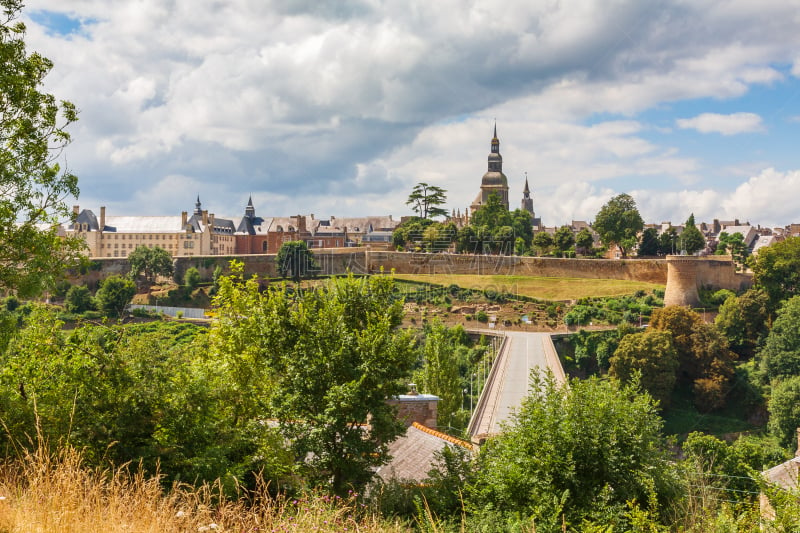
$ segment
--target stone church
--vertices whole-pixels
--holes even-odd
[[[503,206],[509,210],[509,191],[508,180],[502,169],[502,156],[499,149],[500,144],[497,134],[497,128],[495,123],[490,153],[488,157],[488,168],[481,181],[480,191],[470,207],[470,214],[474,214],[482,206],[486,204],[491,194],[496,194]],[[532,199],[527,177],[526,177],[520,209],[527,211],[531,214],[533,228],[541,228],[541,219],[535,217]]]

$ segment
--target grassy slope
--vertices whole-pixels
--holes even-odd
[[[422,274],[396,274],[395,279],[432,283],[446,286],[454,284],[464,288],[486,290],[511,293],[547,300],[575,300],[586,297],[615,296],[631,294],[639,290],[649,291],[658,288],[663,289],[664,285],[634,281],[578,278],[554,278],[523,276],[489,275]]]

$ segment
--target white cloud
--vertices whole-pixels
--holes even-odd
[[[726,115],[711,113],[704,113],[692,118],[676,120],[677,127],[684,129],[694,129],[702,133],[719,133],[726,136],[744,133],[762,132],[764,129],[761,117],[753,113],[742,112]]]
[[[71,0],[68,11],[79,19],[95,21],[67,40],[51,35],[35,23],[28,23],[28,44],[55,61],[46,87],[58,97],[73,100],[82,111],[68,155],[85,194],[102,200],[104,194],[134,210],[190,208],[197,191],[218,214],[238,213],[251,192],[262,215],[313,211],[332,214],[405,213],[405,197],[413,184],[424,179],[445,186],[454,207],[470,205],[485,169],[492,119],[497,117],[513,204],[517,204],[525,171],[530,176],[538,210],[549,224],[593,217],[606,192],[626,186],[660,196],[651,202],[655,213],[675,206],[678,215],[692,198],[705,207],[709,194],[689,192],[682,199],[676,189],[707,190],[699,157],[651,136],[674,123],[650,125],[639,113],[688,100],[736,99],[755,87],[781,83],[785,75],[773,65],[791,65],[800,47],[793,2],[753,3],[741,0],[721,9],[715,1],[650,3],[627,0],[612,3],[588,0],[567,3],[477,0],[466,5],[455,0],[345,0],[334,3],[309,1],[123,0]],[[706,115],[691,118],[685,127],[729,134],[765,130],[758,114]],[[64,0],[30,0],[28,9],[64,11]],[[153,200],[151,194],[182,195],[174,176],[192,180],[188,197]]]

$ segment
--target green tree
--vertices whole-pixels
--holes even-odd
[[[57,102],[54,96],[40,91],[45,77],[53,67],[52,62],[36,53],[27,54],[24,41],[25,25],[16,21],[20,14],[21,2],[17,0],[0,0],[0,134],[0,264],[0,291],[11,290],[24,297],[35,295],[54,284],[56,279],[63,276],[66,267],[77,266],[81,250],[85,245],[79,237],[61,238],[57,236],[57,225],[71,215],[64,198],[71,196],[78,197],[77,176],[61,169],[59,162],[63,150],[71,141],[66,128],[77,119],[77,111],[72,103],[65,101]]]
[[[727,338],[732,349],[740,355],[748,357],[754,355],[756,349],[767,334],[767,323],[769,299],[764,291],[757,289],[750,289],[738,297],[733,296],[726,299],[719,309],[719,313],[715,319],[715,325]]]
[[[405,248],[414,245],[422,245],[426,229],[435,223],[433,220],[416,217],[412,217],[396,227],[393,233],[393,246],[396,248]]]
[[[184,276],[184,283],[190,290],[194,290],[200,284],[201,278],[200,274],[197,268],[191,266],[186,272]]]
[[[615,245],[619,247],[623,257],[627,257],[627,252],[635,246],[637,239],[637,234],[642,230],[644,223],[633,198],[627,194],[620,194],[611,199],[601,209],[596,216],[593,228],[600,236],[601,242],[608,247]]]
[[[759,355],[763,366],[770,380],[800,376],[800,327],[800,296],[794,296],[785,302],[778,312],[772,328],[767,336],[765,344]]]
[[[119,317],[131,301],[136,293],[136,285],[129,279],[118,276],[110,276],[103,281],[95,296],[98,308],[109,317]]]
[[[651,330],[671,332],[679,363],[678,382],[692,385],[695,404],[702,410],[712,410],[722,407],[727,396],[734,374],[733,365],[736,355],[730,351],[727,339],[713,326],[704,322],[699,314],[689,309],[679,306],[671,306],[654,310],[651,316],[650,323]]]
[[[470,503],[478,509],[494,509],[504,514],[526,517],[535,521],[538,531],[560,531],[563,519],[570,527],[579,527],[583,520],[595,517],[621,521],[630,503],[647,508],[655,499],[667,497],[672,492],[674,471],[663,448],[661,433],[662,424],[656,403],[647,395],[640,394],[634,385],[620,386],[618,382],[596,379],[572,380],[568,386],[558,386],[551,377],[534,376],[529,394],[501,433],[487,441],[478,458],[477,479],[471,488]]]
[[[308,277],[319,268],[312,252],[304,241],[287,241],[282,244],[276,256],[277,269],[281,277],[286,278],[291,277],[294,281],[298,282],[303,278]]]
[[[133,462],[140,463],[148,475],[164,475],[167,482],[182,480],[186,482],[222,480],[223,484],[238,480],[240,485],[253,486],[254,472],[263,472],[265,478],[277,483],[291,465],[291,457],[281,450],[282,438],[268,426],[255,421],[247,426],[237,427],[231,414],[232,406],[226,397],[228,376],[225,369],[197,354],[208,352],[204,328],[187,324],[157,322],[148,324],[103,326],[84,324],[67,331],[51,311],[37,307],[27,319],[10,352],[0,354],[0,407],[6,428],[0,439],[5,446],[36,445],[27,436],[41,434],[45,445],[57,446],[66,443],[81,449],[83,459],[93,466],[121,465]]]
[[[446,190],[436,186],[421,182],[414,186],[411,193],[408,198],[406,205],[412,205],[412,209],[423,219],[428,219],[442,216],[447,217],[447,210],[441,207],[446,201]]]
[[[142,275],[149,283],[154,283],[157,276],[163,276],[165,277],[173,275],[173,265],[172,258],[169,252],[160,247],[155,247],[151,248],[143,245],[139,245],[128,255],[128,261],[130,265],[132,278],[137,278]]]
[[[676,374],[678,367],[677,353],[672,343],[672,335],[666,332],[651,330],[646,332],[630,334],[623,337],[610,360],[609,376],[619,379],[622,383],[630,383],[637,373],[640,377],[640,385],[645,390],[655,399],[659,401],[662,409],[669,408],[671,396],[676,380]]]
[[[533,229],[531,215],[527,210],[517,209],[511,212],[512,224],[513,231],[516,239],[521,238],[528,249],[531,246],[533,234]]]
[[[408,378],[416,357],[411,333],[398,329],[402,316],[402,302],[394,298],[392,279],[383,276],[331,279],[321,287],[290,294],[287,290],[273,290],[262,294],[255,280],[241,281],[241,264],[232,264],[233,276],[223,281],[215,301],[219,318],[212,331],[212,354],[231,371],[231,394],[240,416],[258,421],[270,415],[279,420],[283,434],[289,441],[296,457],[305,459],[306,476],[310,483],[330,488],[338,494],[352,486],[360,488],[371,478],[374,468],[387,461],[387,445],[405,430],[386,400],[404,391],[403,380]]]
[[[658,246],[658,255],[668,255],[678,253],[678,239],[677,230],[671,226],[659,235]]]
[[[571,249],[575,243],[575,238],[570,226],[563,225],[554,233],[553,239],[556,249],[563,253]]]
[[[493,193],[488,196],[486,204],[482,206],[473,213],[469,223],[474,226],[487,226],[492,231],[496,228],[504,226],[513,226],[513,220],[511,214],[502,202],[497,194]]]
[[[659,245],[658,238],[658,231],[654,228],[646,228],[642,235],[641,241],[638,248],[637,255],[641,257],[658,255],[658,249]]]
[[[73,285],[67,292],[65,298],[65,306],[67,310],[72,313],[81,313],[92,308],[93,304],[91,294],[87,286],[81,285]]]
[[[554,240],[552,236],[548,233],[544,231],[540,231],[535,234],[533,238],[533,244],[537,249],[539,251],[539,255],[544,255],[552,248],[554,244]]]
[[[684,463],[690,476],[704,476],[692,488],[700,488],[704,487],[708,490],[724,492],[728,497],[738,501],[750,503],[756,501],[759,490],[758,479],[753,479],[753,474],[785,461],[785,453],[774,438],[768,437],[741,436],[731,444],[710,435],[698,432],[691,432],[682,446],[684,457]]]
[[[789,237],[783,241],[760,249],[752,265],[754,286],[763,289],[770,298],[770,312],[774,312],[778,308],[781,301],[796,295],[800,294],[800,237]]]
[[[462,391],[458,360],[456,352],[457,346],[455,340],[445,325],[437,320],[425,328],[424,342],[422,346],[423,366],[418,375],[420,379],[418,384],[425,393],[433,394],[439,397],[438,412],[439,420],[446,422],[450,421],[452,416],[462,407]]]
[[[592,234],[588,229],[584,227],[578,233],[575,238],[575,242],[576,250],[585,255],[589,253],[592,249],[594,245],[594,238]]]
[[[779,381],[773,385],[768,407],[770,414],[768,425],[770,434],[777,438],[781,445],[785,447],[797,447],[797,429],[800,425],[800,374]]]
[[[690,255],[693,255],[701,250],[705,247],[705,239],[695,223],[695,219],[692,212],[687,220],[683,231],[680,236],[680,242],[683,251]]]

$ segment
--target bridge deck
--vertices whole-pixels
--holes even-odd
[[[549,333],[507,332],[503,347],[494,364],[469,426],[470,437],[477,440],[499,432],[501,422],[509,420],[512,413],[521,403],[522,399],[527,395],[531,370],[535,368],[550,369],[561,384],[566,380]]]

